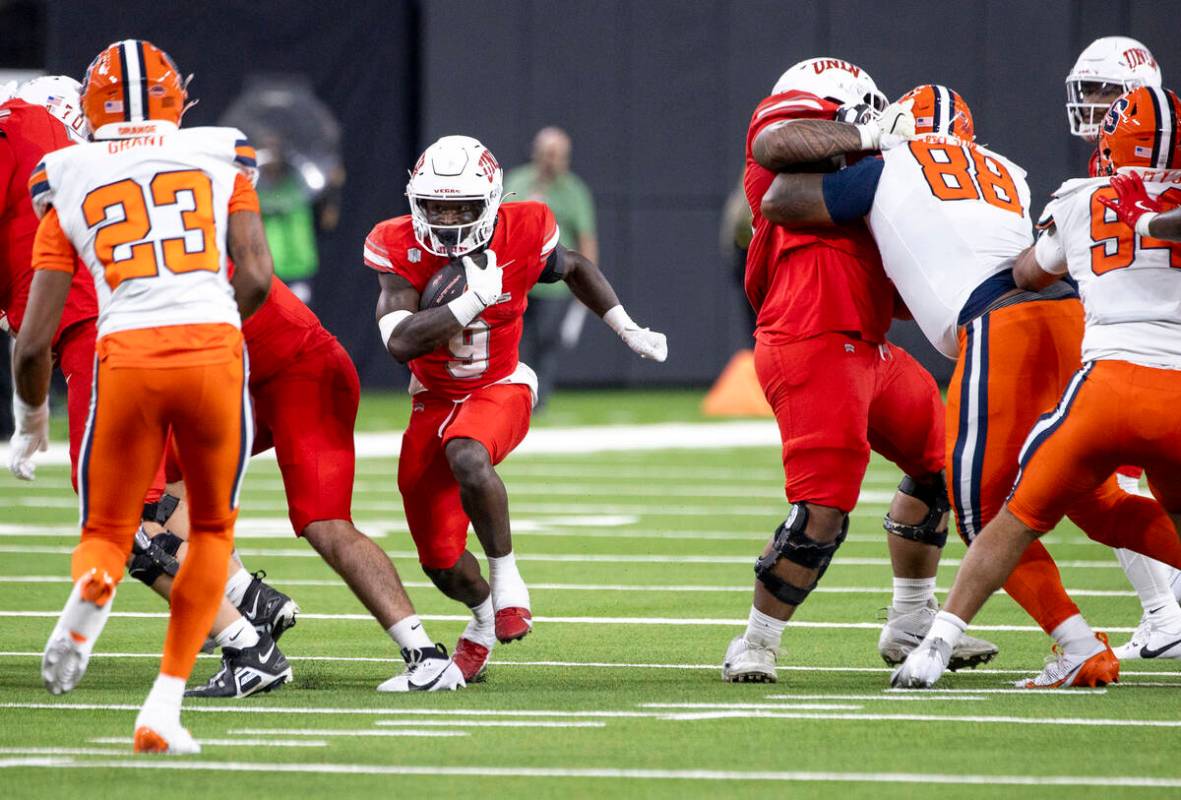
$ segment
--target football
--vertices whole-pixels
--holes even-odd
[[[461,296],[467,287],[465,270],[461,262],[452,260],[438,270],[429,280],[420,297],[420,310],[442,306]]]

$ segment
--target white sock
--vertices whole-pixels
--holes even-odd
[[[892,606],[895,611],[901,613],[908,613],[926,607],[935,597],[936,578],[933,576],[929,578],[893,578],[893,591]]]
[[[495,631],[494,605],[490,594],[483,602],[476,606],[471,608],[473,619],[469,621],[461,637],[491,649],[496,642]]]
[[[236,621],[232,623],[214,637],[216,645],[222,648],[229,647],[237,649],[243,649],[255,646],[259,643],[259,636],[255,628],[244,618],[239,617]]]
[[[1127,493],[1141,495],[1145,494],[1140,489],[1140,482],[1139,478],[1130,476],[1117,472],[1116,477],[1118,486]]]
[[[77,642],[81,636],[80,646],[89,653],[103,629],[110,615],[117,590],[113,590],[111,596],[104,605],[100,607],[81,598],[81,583],[89,577],[85,575],[74,584],[64,607],[57,626],[70,634]]]
[[[1155,624],[1166,626],[1170,629],[1181,628],[1181,611],[1173,592],[1172,581],[1175,571],[1172,567],[1130,550],[1117,548],[1116,555],[1126,575],[1136,592],[1145,612],[1152,616]]]
[[[433,648],[434,644],[428,635],[418,615],[413,614],[404,618],[387,629],[387,632],[400,648],[411,649]]]
[[[925,640],[940,638],[954,648],[967,628],[967,623],[952,613],[942,610],[937,613]]]
[[[185,688],[185,681],[181,678],[159,673],[144,704],[141,715],[146,713],[155,716],[163,716],[167,719],[178,721],[183,696]]]
[[[498,610],[511,607],[531,608],[528,590],[518,570],[513,552],[511,552],[504,556],[495,558],[488,556],[489,574],[489,582],[491,586],[493,606]]]
[[[782,634],[787,624],[787,621],[777,619],[760,611],[752,605],[748,618],[748,624],[743,638],[754,645],[779,650]]]
[[[1067,655],[1078,657],[1087,657],[1095,653],[1102,645],[1096,638],[1093,630],[1080,613],[1068,618],[1051,632],[1052,637]]]
[[[239,569],[228,577],[225,586],[225,595],[233,605],[237,606],[241,604],[246,591],[253,579],[253,577],[244,567]]]

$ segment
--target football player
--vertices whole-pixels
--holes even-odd
[[[1109,178],[1117,169],[1136,170],[1147,180],[1147,192],[1170,203],[1181,190],[1181,146],[1175,133],[1181,102],[1172,91],[1142,86],[1115,100],[1101,126],[1099,144],[1101,177],[1069,180],[1056,191],[1043,216],[1043,231],[1036,244],[1020,253],[1013,270],[1019,287],[1032,291],[1051,285],[1068,271],[1078,284],[1086,314],[1081,366],[1065,389],[1055,410],[1040,417],[1021,451],[1021,469],[1006,507],[980,533],[962,563],[944,609],[923,642],[891,677],[894,686],[921,688],[933,685],[942,675],[955,640],[991,594],[1005,581],[1028,544],[1058,523],[1065,509],[1105,482],[1120,464],[1143,464],[1155,500],[1128,494],[1127,498],[1153,507],[1160,524],[1138,542],[1112,541],[1181,568],[1181,431],[1176,424],[1176,400],[1181,388],[1181,273],[1169,266],[1177,258],[1173,246],[1136,234],[1110,215],[1107,203],[1116,195]]]
[[[666,337],[635,324],[598,268],[584,256],[558,245],[558,228],[551,211],[541,202],[502,203],[502,171],[493,154],[474,138],[448,135],[431,145],[417,161],[406,190],[412,214],[379,222],[364,243],[364,264],[379,272],[378,328],[390,355],[411,368],[412,411],[398,462],[398,482],[409,526],[425,573],[445,595],[468,606],[473,616],[457,643],[454,656],[468,682],[483,676],[494,644],[520,640],[532,630],[530,595],[514,561],[506,489],[494,469],[524,438],[537,397],[536,377],[517,355],[528,291],[535,283],[565,281],[576,298],[604,320],[638,356],[663,363],[667,356]],[[453,298],[425,294],[434,275],[451,264],[466,281],[465,291]],[[486,581],[465,542],[470,521],[488,560],[490,581]]]
[[[745,191],[754,215],[755,233],[747,256],[746,291],[757,313],[755,360],[759,380],[780,424],[786,495],[792,509],[755,564],[755,596],[745,633],[732,640],[721,668],[724,681],[776,681],[776,660],[784,626],[820,579],[846,535],[872,448],[898,465],[905,475],[884,522],[894,570],[894,592],[878,651],[888,663],[899,663],[927,631],[936,611],[935,576],[947,533],[943,406],[935,381],[907,352],[885,340],[895,310],[894,293],[869,232],[860,220],[822,230],[790,230],[763,216],[759,206],[764,194],[779,172],[828,171],[849,152],[856,157],[900,142],[914,127],[913,115],[900,105],[888,106],[870,76],[858,66],[836,58],[814,58],[789,68],[753,112],[746,143]],[[988,642],[965,638],[954,656],[959,667],[988,662],[998,651]],[[837,120],[851,113],[854,124]]]
[[[72,690],[83,674],[92,649],[107,620],[141,514],[144,496],[153,480],[171,429],[190,487],[191,542],[187,559],[175,578],[161,670],[134,724],[135,752],[194,753],[201,749],[179,720],[183,689],[221,600],[237,511],[237,499],[252,436],[240,320],[259,308],[269,289],[272,267],[251,178],[253,150],[239,130],[229,128],[179,129],[188,101],[185,83],[171,57],[147,41],[130,39],[110,44],[90,63],[82,89],[82,107],[96,141],[48,153],[28,179],[33,206],[41,217],[34,244],[34,278],[13,358],[23,429],[29,430],[29,410],[44,410],[50,375],[51,345],[81,257],[97,291],[100,310],[90,411],[78,472],[82,535],[71,562],[74,586],[43,655],[42,676],[51,694]],[[232,282],[227,273],[227,254],[238,264]]]
[[[1015,480],[1021,443],[1042,412],[1052,407],[1079,364],[1083,310],[1072,287],[1058,282],[1040,292],[1018,291],[1011,272],[1015,257],[1032,242],[1028,187],[1022,169],[1002,156],[975,143],[974,121],[964,98],[945,86],[923,85],[901,98],[912,105],[919,138],[834,174],[778,176],[763,199],[764,214],[782,225],[811,228],[866,218],[888,274],[933,346],[958,361],[948,394],[947,429],[948,484],[960,534],[968,544],[999,511]],[[1064,589],[1057,566],[1040,542],[1033,542],[1004,587],[1056,642],[1058,654],[1039,675],[1016,684],[1025,688],[1106,684],[1118,677],[1118,663],[1104,641],[1098,639]],[[1125,529],[1139,530],[1162,524],[1151,502],[1129,496],[1111,482],[1070,510],[1072,518],[1094,538],[1110,542]]]
[[[256,431],[252,455],[274,448],[285,488],[292,528],[337,572],[400,648],[408,668],[380,685],[378,691],[442,690],[463,687],[460,670],[430,641],[389,557],[351,522],[351,502],[355,470],[354,427],[360,397],[357,371],[344,349],[312,312],[276,277],[266,301],[242,326],[251,366],[249,385]],[[250,575],[240,564],[231,564],[236,573],[227,584],[228,610],[223,607],[212,631],[223,652],[222,666],[206,685],[187,691],[187,696],[240,697],[274,688],[291,678],[287,660],[271,644],[295,619],[288,619],[290,599]],[[176,453],[170,450],[166,462],[170,495],[184,493]],[[188,538],[183,514],[163,542],[175,547]],[[157,590],[168,588],[168,578],[158,574]],[[175,552],[176,562],[183,562],[183,549]]]
[[[1100,122],[1113,101],[1125,92],[1140,86],[1160,87],[1162,83],[1161,69],[1151,52],[1139,41],[1123,36],[1110,36],[1095,40],[1080,55],[1067,77],[1067,111],[1071,133],[1092,144],[1097,142]],[[1114,649],[1120,660],[1159,657],[1161,643],[1181,637],[1181,572],[1126,549],[1116,549],[1116,555],[1139,597],[1143,611],[1139,624],[1128,642]],[[1142,468],[1122,466],[1117,473],[1118,484],[1128,492],[1138,492]],[[1099,152],[1097,146],[1090,157],[1088,173],[1091,177],[1099,176]]]

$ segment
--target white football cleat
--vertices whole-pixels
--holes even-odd
[[[880,655],[888,665],[895,666],[903,662],[916,647],[923,641],[939,610],[938,604],[932,598],[926,606],[913,612],[899,613],[893,607],[887,608],[887,621],[880,634],[878,646]],[[948,664],[948,670],[954,671],[963,668],[972,668],[989,662],[998,654],[998,648],[990,642],[963,634],[953,649]]]
[[[1106,633],[1096,632],[1096,646],[1089,655],[1082,657],[1069,655],[1056,643],[1052,649],[1054,655],[1049,659],[1041,673],[1029,679],[1019,680],[1014,683],[1017,688],[1036,689],[1064,688],[1073,686],[1100,687],[1119,681],[1120,664],[1108,643]]]
[[[1181,659],[1181,632],[1161,630],[1154,625],[1151,615],[1145,613],[1129,641],[1123,645],[1114,649],[1115,656],[1121,661],[1158,658]]]
[[[775,667],[778,653],[774,648],[759,646],[748,641],[742,636],[737,636],[731,642],[727,650],[722,667],[722,677],[725,682],[740,683],[777,683],[777,675]]]
[[[891,675],[891,686],[897,688],[930,688],[939,680],[948,666],[952,650],[951,646],[942,638],[934,638],[922,642]]]
[[[447,654],[446,648],[439,642],[433,647],[420,649],[404,648],[400,651],[408,666],[404,672],[384,682],[377,687],[378,692],[399,692],[455,690],[466,686],[462,671]]]
[[[109,616],[114,599],[116,582],[104,572],[101,576],[93,569],[76,582],[44,650],[41,671],[45,686],[51,694],[58,695],[71,691],[84,676],[93,647]]]
[[[179,713],[168,714],[145,707],[139,712],[135,724],[133,743],[134,752],[179,755],[199,754],[202,750],[199,744],[179,721]]]

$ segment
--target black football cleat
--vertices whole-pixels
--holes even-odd
[[[288,661],[268,634],[260,632],[260,639],[257,645],[247,648],[224,648],[221,668],[204,686],[185,691],[185,697],[242,698],[271,691],[291,680],[293,672]]]
[[[265,571],[253,572],[253,579],[243,595],[242,601],[237,607],[240,613],[262,634],[267,634],[277,642],[284,632],[296,624],[296,618],[301,609],[293,599],[262,581],[266,576]]]

